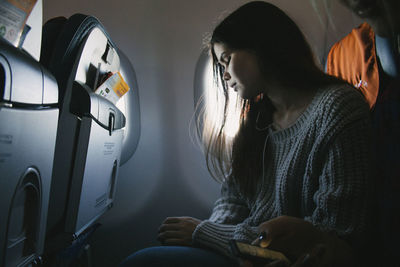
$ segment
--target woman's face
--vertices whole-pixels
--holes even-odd
[[[245,50],[232,50],[223,44],[215,43],[213,48],[219,64],[223,66],[224,71],[223,78],[227,83],[228,87],[231,88],[235,91],[244,99],[251,99],[262,93],[265,86],[265,81],[261,73],[257,59],[255,55]]]

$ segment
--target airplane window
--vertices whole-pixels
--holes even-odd
[[[2,65],[0,63],[0,97],[3,97],[5,84],[5,71]]]

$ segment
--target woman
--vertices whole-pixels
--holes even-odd
[[[368,107],[361,95],[350,86],[323,73],[316,65],[310,48],[301,32],[294,22],[278,8],[266,2],[257,1],[245,4],[227,17],[214,30],[210,43],[214,69],[214,78],[226,99],[218,98],[223,109],[205,106],[203,138],[209,171],[222,183],[222,197],[216,202],[211,218],[202,221],[188,217],[167,218],[160,227],[159,239],[165,247],[152,248],[137,252],[126,261],[127,266],[154,265],[161,261],[163,266],[233,266],[233,257],[228,243],[232,239],[244,240],[250,243],[262,232],[266,231],[266,241],[262,245],[281,251],[294,261],[320,244],[337,247],[347,247],[347,242],[352,245],[362,240],[369,219],[368,208],[371,191],[369,176],[368,146],[370,129]],[[230,119],[229,101],[237,101],[239,129],[233,138],[228,134],[227,125]],[[220,120],[215,120],[215,110],[221,110]],[[238,98],[233,100],[230,90],[237,92]]]

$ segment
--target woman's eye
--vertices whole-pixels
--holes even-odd
[[[229,65],[231,58],[230,56],[225,56],[223,59],[222,64],[226,67]]]

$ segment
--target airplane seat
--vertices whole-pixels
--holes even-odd
[[[96,221],[103,214],[112,207],[123,147],[124,140],[128,139],[125,131],[128,124],[132,128],[130,142],[136,148],[139,136],[140,128],[138,97],[136,78],[132,66],[124,58],[121,65],[121,53],[111,39],[102,24],[94,17],[81,14],[76,14],[67,19],[53,19],[45,23],[43,30],[43,54],[41,59],[49,68],[56,78],[59,86],[60,102],[60,114],[57,135],[47,229],[46,250],[48,254],[54,254],[69,248],[78,242],[80,247],[85,244],[80,237],[85,236],[97,227]],[[131,89],[117,103],[113,102],[94,92],[103,82],[114,77],[122,77]],[[126,151],[125,162],[133,153],[132,148]],[[128,120],[116,104],[121,107],[126,107]],[[123,100],[128,96],[130,101]]]
[[[18,46],[0,37],[0,185],[0,266],[31,266],[39,262],[44,250],[45,235],[56,135],[59,111],[58,104],[58,87],[55,78],[36,60],[37,52],[34,47],[40,47],[40,38],[29,38],[33,43],[20,41]],[[40,0],[34,6],[31,15],[35,14],[33,19],[29,18],[25,25],[30,24],[31,30],[28,34],[36,31],[32,28],[35,23],[41,28],[42,13]],[[8,11],[1,6],[2,24]]]
[[[42,40],[40,58],[40,62],[44,67],[49,68],[50,62],[50,60],[54,52],[55,44],[64,25],[67,20],[67,18],[63,17],[57,17],[50,20],[44,25],[43,24],[42,35],[43,36]]]

